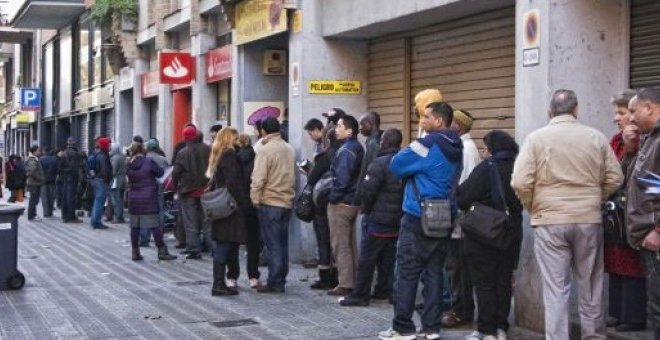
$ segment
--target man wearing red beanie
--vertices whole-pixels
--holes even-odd
[[[95,229],[108,229],[107,225],[103,224],[101,219],[111,180],[112,180],[112,167],[110,162],[109,153],[111,142],[110,138],[105,137],[101,137],[96,139],[95,149],[94,153],[90,155],[86,163],[86,169],[94,190],[94,200],[91,213],[91,226]]]
[[[204,240],[209,247],[211,241],[209,224],[205,221],[201,206],[200,197],[204,192],[209,180],[205,175],[210,155],[210,147],[203,143],[203,138],[199,138],[197,128],[193,125],[186,125],[182,132],[186,145],[176,155],[172,177],[179,195],[182,218],[186,236],[186,259],[201,259],[202,241],[200,234],[204,234]]]

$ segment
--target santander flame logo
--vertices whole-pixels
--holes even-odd
[[[171,78],[182,78],[187,76],[189,72],[189,71],[186,67],[182,65],[178,58],[179,57],[175,57],[170,64],[163,69],[163,74]]]

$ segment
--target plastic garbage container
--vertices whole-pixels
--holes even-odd
[[[23,214],[25,208],[17,205],[7,204],[0,204],[0,290],[13,290],[22,288],[25,283],[25,278],[23,274],[18,271],[17,267],[18,217]]]

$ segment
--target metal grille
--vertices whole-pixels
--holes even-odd
[[[631,88],[651,87],[660,88],[660,1],[654,0],[633,0],[631,10],[630,65],[630,84]]]

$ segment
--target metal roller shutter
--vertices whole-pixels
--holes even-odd
[[[381,125],[382,129],[393,128],[391,127],[402,129],[404,124],[404,118],[405,98],[410,95],[407,94],[406,83],[404,80],[406,68],[406,39],[401,38],[392,40],[377,40],[369,42],[368,47],[368,61],[369,65],[368,74],[368,110],[378,112],[381,116]]]
[[[426,88],[438,88],[442,92],[444,100],[448,102],[456,109],[463,109],[469,111],[475,119],[471,134],[478,146],[483,147],[482,138],[490,129],[503,129],[514,136],[515,123],[515,8],[507,8],[460,19],[429,28],[412,39],[411,96]],[[410,127],[414,136],[418,130],[418,117],[414,117]]]
[[[102,114],[102,123],[101,129],[102,127],[101,135],[106,136],[110,138],[114,141],[114,110],[105,110]]]
[[[660,1],[654,0],[633,0],[631,6],[630,70],[630,84],[631,88],[651,87],[660,88]]]

